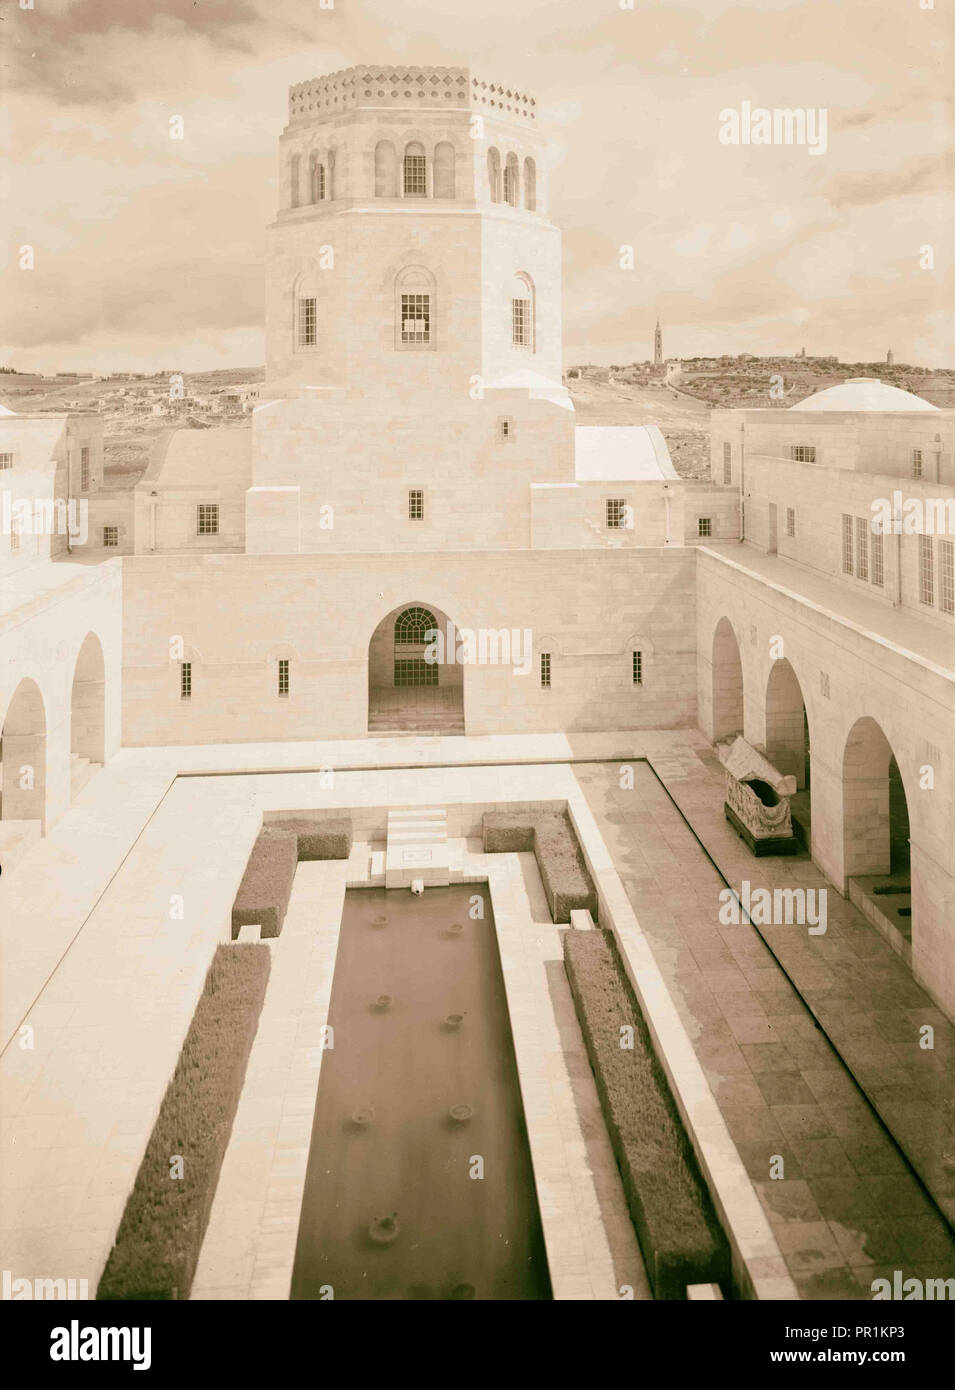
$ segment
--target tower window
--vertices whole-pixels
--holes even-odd
[[[792,445],[790,449],[790,456],[792,461],[811,463],[816,463],[816,447],[808,445]]]
[[[413,293],[401,293],[401,340],[404,345],[422,345],[429,344],[431,340],[431,306],[429,294]]]
[[[786,512],[786,535],[791,538],[795,536],[795,510],[791,507],[787,507]]]
[[[933,540],[931,536],[920,535],[918,539],[919,545],[919,590],[921,603],[928,606],[934,606],[934,553]]]
[[[325,167],[323,163],[315,162],[312,169],[312,202],[318,202],[324,200],[326,196],[326,182]]]
[[[515,347],[531,347],[531,307],[529,299],[515,297],[512,301],[512,342]]]
[[[637,650],[632,652],[632,683],[636,685],[642,684],[642,651]]]
[[[180,668],[180,698],[184,700],[191,698],[192,690],[192,662],[182,662]]]
[[[278,696],[283,698],[289,696],[289,670],[290,664],[289,659],[279,659],[278,664]]]
[[[852,575],[853,571],[853,517],[843,513],[842,520],[842,567],[843,573]]]
[[[630,510],[625,498],[607,498],[606,503],[606,526],[610,529],[626,529],[630,523]]]
[[[515,155],[511,154],[507,158],[504,171],[504,196],[506,203],[513,207],[518,207],[520,198],[519,193],[519,167]]]
[[[424,514],[424,493],[423,489],[410,489],[408,495],[408,516],[411,521],[423,520]]]
[[[118,546],[119,538],[117,525],[106,525],[103,529],[103,545],[107,548],[114,548]]]
[[[90,448],[84,445],[81,449],[81,479],[80,488],[81,492],[85,492],[89,490],[90,486]]]
[[[922,458],[922,449],[913,449],[912,454],[912,476],[915,478],[921,478],[923,465]]]
[[[219,504],[207,504],[197,504],[197,534],[200,536],[219,535]]]
[[[0,470],[12,469],[13,467],[14,457],[12,453],[8,453],[0,453]]]
[[[501,417],[498,422],[499,436],[502,441],[512,441],[514,437],[514,422],[512,417]]]
[[[317,345],[317,299],[313,297],[305,297],[298,300],[298,347],[311,347]]]
[[[536,174],[536,162],[528,156],[524,162],[524,206],[529,211],[536,211],[537,203]]]
[[[708,517],[698,517],[698,537],[712,537],[712,518]]]
[[[551,655],[548,651],[540,653],[540,683],[542,688],[551,688]]]
[[[404,196],[409,197],[426,197],[426,156],[422,153],[406,153],[404,157]]]
[[[732,446],[730,442],[723,442],[723,481],[724,485],[730,485],[732,482]]]

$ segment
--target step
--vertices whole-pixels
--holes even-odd
[[[387,811],[387,843],[385,857],[385,883],[387,888],[410,887],[413,880],[419,879],[427,886],[446,886],[449,882],[449,855],[447,831],[447,813],[445,808],[418,807]]]

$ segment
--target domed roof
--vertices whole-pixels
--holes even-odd
[[[923,398],[905,390],[882,382],[878,378],[852,378],[810,396],[790,407],[794,411],[933,411],[939,408]]]

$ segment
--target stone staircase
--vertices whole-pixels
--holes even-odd
[[[409,887],[414,880],[421,880],[425,886],[448,886],[450,869],[446,810],[435,808],[416,808],[409,810],[388,811],[387,819],[387,842],[385,862],[385,888]]]

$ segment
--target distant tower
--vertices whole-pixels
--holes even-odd
[[[803,346],[799,355],[802,359],[806,359],[806,350],[804,346]]]
[[[663,366],[663,349],[662,332],[659,320],[657,320],[654,336],[654,366]]]
[[[894,364],[894,355],[891,348],[887,351],[886,358],[886,364],[890,366]]]

